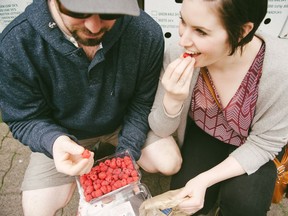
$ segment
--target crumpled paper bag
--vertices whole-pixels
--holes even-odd
[[[175,195],[179,192],[180,188],[176,190],[171,190],[146,200],[142,203],[139,209],[139,216],[165,216],[167,215],[160,211],[162,210],[172,208],[172,212],[168,215],[171,216],[187,216],[189,215],[183,212],[178,209],[178,204],[182,202],[183,200],[184,199],[179,200],[175,200]]]

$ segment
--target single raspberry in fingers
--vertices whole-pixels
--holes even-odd
[[[183,55],[184,59],[185,58],[189,56],[192,57],[192,54],[185,52]]]
[[[89,150],[85,149],[82,154],[82,157],[85,158],[89,158],[91,154]]]

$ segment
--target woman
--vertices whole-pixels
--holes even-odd
[[[276,170],[272,160],[275,156],[281,157],[280,152],[287,142],[288,130],[288,100],[286,95],[288,87],[287,56],[288,44],[285,40],[272,37],[256,31],[264,18],[267,11],[267,0],[184,0],[181,9],[179,31],[180,38],[179,47],[170,47],[165,60],[166,70],[162,77],[153,107],[149,117],[150,127],[157,136],[166,137],[175,133],[180,146],[183,162],[180,171],[171,178],[171,189],[182,188],[176,198],[185,200],[179,204],[179,208],[186,213],[195,215],[206,214],[212,209],[217,201],[219,206],[219,215],[232,216],[265,216],[269,210],[276,177]],[[187,52],[184,59],[183,52]]]

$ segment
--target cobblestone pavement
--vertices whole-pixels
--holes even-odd
[[[27,164],[28,166],[30,152],[29,148],[21,144],[13,138],[6,124],[0,122],[0,216],[23,216],[21,201],[21,195],[20,186]],[[152,195],[154,196],[168,190],[170,178],[161,175],[153,174],[153,175],[143,172],[141,182],[147,185],[150,190]],[[62,210],[58,212],[56,216],[76,216],[79,196],[77,192],[75,192],[73,197],[69,204]],[[268,216],[288,216],[288,203],[287,199],[277,205],[272,205]]]

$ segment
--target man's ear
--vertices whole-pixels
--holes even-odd
[[[242,27],[242,35],[241,39],[245,38],[250,32],[253,28],[254,27],[254,23],[250,22],[245,23]]]

